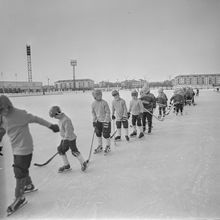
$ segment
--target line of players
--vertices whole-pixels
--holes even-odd
[[[70,149],[74,157],[77,158],[81,166],[81,170],[85,171],[87,167],[87,164],[76,145],[76,136],[71,119],[63,112],[61,110],[59,106],[53,106],[49,111],[49,116],[58,120],[58,124],[53,124],[39,117],[26,112],[27,111],[15,108],[7,96],[1,94],[0,99],[0,142],[6,133],[7,133],[11,143],[14,161],[13,162],[13,168],[16,181],[15,194],[15,198],[11,205],[7,208],[7,213],[10,214],[26,203],[25,193],[34,191],[35,187],[30,176],[29,171],[33,154],[33,142],[29,127],[29,123],[36,123],[49,128],[54,132],[60,132],[61,140],[57,150],[59,153],[64,165],[59,168],[58,172],[64,172],[70,169],[70,164],[67,157],[66,152]],[[159,106],[159,117],[164,117],[166,112],[167,103],[168,99],[162,88],[158,90],[158,95],[156,98],[150,91],[149,85],[147,84],[141,89],[140,98],[138,98],[138,92],[135,90],[131,92],[132,99],[130,102],[129,109],[127,109],[125,100],[121,98],[118,91],[114,90],[111,95],[115,98],[112,102],[112,116],[110,113],[110,109],[108,104],[102,97],[102,91],[98,89],[93,91],[92,94],[94,98],[92,105],[93,126],[97,137],[98,145],[94,152],[95,153],[101,152],[103,149],[103,137],[105,141],[105,147],[104,152],[107,153],[112,149],[110,147],[111,143],[110,139],[111,129],[111,118],[116,123],[117,133],[115,140],[121,140],[121,129],[123,125],[126,140],[129,141],[128,126],[129,126],[128,119],[131,117],[132,126],[133,130],[129,137],[137,136],[137,127],[139,131],[139,138],[142,138],[146,129],[146,121],[147,119],[148,133],[151,133],[152,127],[152,115],[157,102]],[[169,102],[174,102],[177,114],[179,110],[182,111],[184,103],[184,98],[175,91]],[[2,147],[0,147],[0,156],[1,155]]]

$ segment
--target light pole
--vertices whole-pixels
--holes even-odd
[[[48,91],[50,91],[50,88],[49,83],[50,79],[48,78],[47,77],[48,85]]]
[[[4,77],[3,72],[1,72],[2,84],[2,90],[4,94]]]
[[[17,91],[17,73],[15,73],[15,88]]]
[[[77,64],[77,60],[71,60],[70,63],[73,68],[73,89],[74,91],[76,87],[75,80],[75,67]]]

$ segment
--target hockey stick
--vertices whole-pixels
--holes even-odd
[[[95,130],[94,130],[91,144],[90,149],[89,156],[87,160],[86,159],[86,163],[89,163],[89,161],[91,157],[91,155],[93,144],[95,132]]]
[[[113,120],[113,130],[115,130],[115,120]],[[114,138],[114,145],[116,145],[116,142]]]
[[[145,108],[143,109],[146,111],[158,120],[161,121],[165,120],[162,118],[161,119],[157,117],[157,116],[153,114]]]
[[[47,165],[57,154],[58,156],[58,152],[56,152],[51,158],[44,163],[40,164],[36,163],[34,163],[35,166],[39,166],[39,167]]]
[[[112,135],[111,134],[110,139],[115,136],[115,135],[117,131],[117,128]]]

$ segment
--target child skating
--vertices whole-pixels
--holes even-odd
[[[148,127],[148,133],[151,133],[152,127],[153,112],[156,107],[156,99],[154,95],[150,92],[150,87],[148,82],[146,82],[146,83],[142,89],[141,88],[140,96],[141,94],[140,100],[141,100],[144,107],[143,118],[142,117],[143,129],[144,133],[146,129],[146,121],[147,119]]]
[[[74,128],[71,120],[65,113],[61,112],[61,110],[59,106],[54,106],[50,109],[49,113],[50,117],[55,118],[59,120],[58,125],[59,123],[60,134],[62,139],[61,140],[60,144],[57,149],[59,154],[61,157],[64,165],[59,168],[58,172],[62,173],[71,169],[66,153],[69,149],[71,149],[72,155],[77,158],[81,166],[81,171],[85,171],[87,167],[87,164],[83,157],[79,151],[76,145],[76,135],[74,132]]]
[[[94,127],[97,138],[98,143],[98,147],[94,150],[94,153],[98,153],[103,151],[103,147],[102,136],[103,136],[106,145],[104,151],[105,154],[109,152],[110,152],[111,148],[110,147],[110,140],[111,126],[110,109],[108,103],[104,100],[102,98],[102,91],[98,89],[97,89],[92,92],[92,93],[94,100],[94,101],[92,104],[93,128]]]
[[[24,110],[19,109],[14,107],[11,102],[7,96],[1,95],[0,98],[0,113],[2,117],[2,122],[1,127],[5,129],[10,140],[12,148],[13,156],[14,162],[13,160],[13,165],[14,173],[16,181],[15,194],[15,198],[12,204],[8,206],[7,210],[7,214],[10,215],[25,204],[27,203],[25,198],[24,193],[30,192],[36,190],[33,184],[29,173],[29,169],[31,164],[33,151],[33,142],[29,127],[29,123],[36,123],[49,128],[55,132],[59,132],[59,127],[41,118],[28,113]]]
[[[142,120],[144,109],[142,102],[139,98],[138,100],[138,92],[135,90],[134,89],[131,93],[132,99],[130,102],[129,110],[128,115],[129,118],[131,113],[132,119],[132,123],[133,131],[130,135],[130,137],[135,137],[137,134],[137,130],[136,125],[138,126],[139,130],[139,138],[142,138],[144,136],[142,124]]]
[[[112,116],[113,124],[115,119],[116,119],[117,135],[115,138],[116,142],[117,141],[121,140],[121,130],[122,124],[125,132],[125,137],[127,141],[129,141],[128,132],[128,127],[127,108],[125,100],[123,99],[119,96],[119,92],[117,90],[113,90],[115,91],[112,91],[112,95],[114,98],[114,100],[112,102]],[[116,112],[116,116],[114,115]]]
[[[160,88],[158,91],[158,96],[156,97],[156,101],[159,107],[158,110],[159,110],[159,114],[158,118],[165,117],[166,114],[166,110],[168,98],[167,97],[163,90],[163,88]]]

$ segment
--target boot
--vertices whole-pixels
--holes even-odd
[[[81,166],[81,170],[84,171],[87,169],[87,162],[83,162],[83,164]]]
[[[140,138],[144,137],[144,133],[142,132],[140,132],[139,137]]]
[[[101,145],[99,146],[94,150],[94,154],[101,152],[102,152],[103,149]]]
[[[127,134],[125,137],[128,142],[129,140],[129,138]]]
[[[121,136],[116,136],[115,139],[115,141],[120,141],[121,140]]]
[[[7,211],[8,215],[12,213],[18,209],[23,205],[24,205],[24,204],[26,201],[25,197],[17,197],[17,199],[16,197],[14,201],[9,207],[8,205]]]
[[[59,168],[58,172],[61,173],[67,171],[71,170],[70,169],[70,165],[68,164],[69,165],[65,165]]]
[[[111,151],[111,149],[109,145],[107,145],[104,151],[104,153],[107,153]]]
[[[35,191],[35,187],[32,183],[27,185],[24,187],[24,193],[28,193],[34,191]]]
[[[130,134],[130,137],[133,137],[137,135],[137,133],[138,132],[134,131]]]

